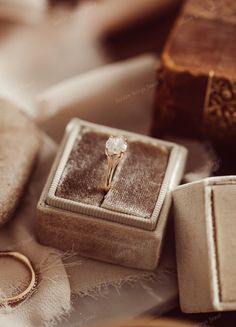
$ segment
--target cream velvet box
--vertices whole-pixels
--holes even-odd
[[[65,135],[38,204],[37,212],[38,238],[43,243],[66,251],[71,250],[75,251],[82,256],[141,269],[153,270],[157,266],[163,242],[168,215],[171,204],[171,196],[169,191],[179,184],[183,174],[187,152],[184,148],[176,144],[155,139],[145,136],[89,123],[75,118],[68,124]],[[105,143],[110,135],[122,135],[127,138],[128,148],[115,172],[111,189],[106,193],[104,189],[105,175],[107,167],[107,159],[105,153]]]
[[[173,192],[175,219],[176,243],[177,265],[179,286],[180,302],[182,312],[191,313],[236,310],[236,176],[228,176],[226,177],[215,177],[209,178],[196,182],[180,186]]]

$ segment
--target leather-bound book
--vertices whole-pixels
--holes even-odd
[[[215,143],[230,146],[235,143],[236,131],[236,0],[188,0],[184,5],[168,39],[162,54],[161,65],[158,71],[157,99],[154,117],[153,135],[160,136],[164,133],[173,133],[178,135],[204,138],[213,140]]]

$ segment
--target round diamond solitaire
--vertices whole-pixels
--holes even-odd
[[[106,149],[108,154],[111,155],[119,155],[127,150],[127,143],[124,137],[122,136],[110,136],[106,143]]]

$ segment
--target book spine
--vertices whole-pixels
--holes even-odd
[[[158,82],[152,132],[154,136],[162,137],[165,134],[172,134],[180,136],[208,139],[225,144],[230,144],[236,135],[236,81],[232,80],[228,78],[216,75],[214,71],[210,71],[208,75],[194,75],[187,71],[174,71],[163,65],[157,72],[157,78]]]

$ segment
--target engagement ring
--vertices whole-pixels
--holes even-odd
[[[116,169],[128,147],[126,139],[122,136],[110,136],[106,143],[105,152],[107,156],[108,164],[106,176],[105,189],[107,192],[111,187],[111,183]]]

